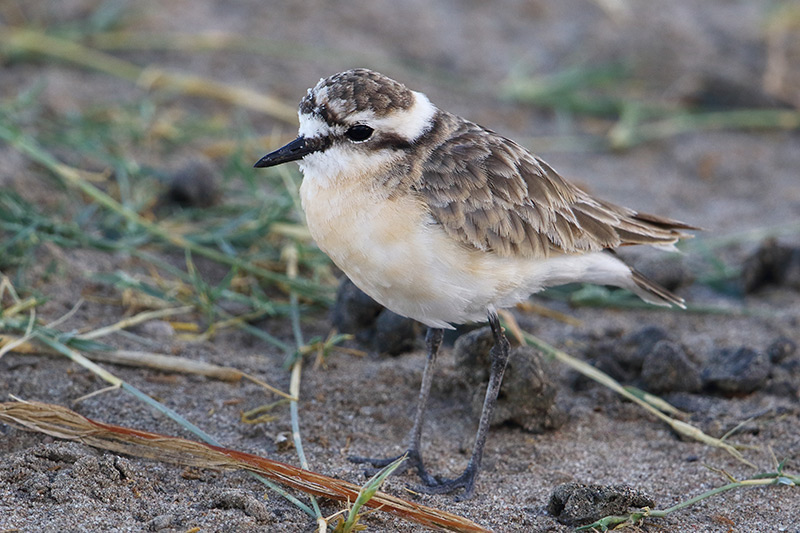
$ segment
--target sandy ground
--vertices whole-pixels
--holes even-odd
[[[151,63],[268,91],[293,102],[321,77],[356,65],[375,68],[427,93],[433,102],[528,144],[567,177],[614,202],[685,220],[704,228],[709,237],[737,235],[750,229],[784,225],[800,218],[800,140],[796,133],[720,132],[689,133],[620,153],[561,150],[546,141],[552,135],[579,135],[605,126],[500,100],[496,88],[515,69],[550,74],[566,65],[623,62],[632,67],[640,92],[668,102],[696,94],[714,75],[759,93],[767,59],[765,32],[772,2],[619,2],[622,12],[611,9],[613,2],[566,1],[446,2],[226,2],[203,0],[192,2],[131,2],[137,31],[218,31],[273,40],[283,47],[273,55],[164,52],[123,54],[138,64]],[[677,437],[667,426],[599,385],[585,381],[555,362],[544,363],[557,392],[555,404],[566,415],[560,428],[535,434],[513,424],[498,425],[490,434],[475,499],[456,503],[451,496],[417,496],[415,501],[461,514],[495,531],[570,531],[546,511],[551,493],[561,483],[625,484],[650,495],[661,509],[728,482],[715,468],[741,478],[774,469],[773,457],[786,460],[787,472],[800,468],[799,418],[796,353],[769,362],[769,371],[754,392],[711,390],[661,393],[691,415],[690,423],[717,437],[742,424],[731,440],[752,447],[744,453],[759,469],[751,469],[720,450]],[[194,470],[109,453],[0,425],[0,531],[313,531],[314,525],[304,514],[244,475]],[[326,368],[305,367],[302,386],[301,419],[305,451],[313,470],[362,483],[361,469],[345,460],[348,454],[375,456],[399,453],[412,416],[425,354],[417,351],[397,356],[331,356]],[[764,355],[779,337],[800,344],[798,290],[775,285],[744,297],[721,294],[700,283],[684,284],[678,290],[691,304],[750,309],[750,316],[576,308],[558,302],[536,300],[580,320],[577,326],[534,315],[519,315],[521,324],[538,336],[586,360],[613,365],[615,346],[646,326],[659,326],[705,370],[722,348],[749,347]],[[247,427],[239,422],[239,412],[269,401],[255,385],[113,367],[113,372],[197,423],[229,447],[296,463],[295,451],[279,444],[291,433],[288,410],[268,424]],[[733,491],[670,516],[631,527],[635,531],[800,531],[800,497],[795,487]],[[458,474],[468,458],[476,422],[469,408],[474,393],[447,347],[442,354],[425,431],[425,455],[432,472]],[[97,102],[124,101],[141,93],[132,84],[70,67],[15,63],[3,67],[0,90],[4,99],[40,80],[46,83],[42,98],[54,113],[66,113]],[[0,359],[0,398],[19,397],[64,405],[105,385],[82,368],[58,358],[9,354]],[[243,333],[223,332],[207,342],[187,344],[169,337],[156,339],[161,351],[240,368],[288,390],[281,352]],[[41,312],[45,321],[63,315],[90,284],[85,274],[136,268],[131,258],[88,251],[41,249],[42,265],[56,257],[62,266],[57,277],[42,281],[36,288],[50,299]],[[169,434],[188,435],[122,392],[110,392],[78,403],[74,409],[97,420]],[[46,206],[53,201],[40,170],[0,145],[0,186],[14,189]],[[63,327],[67,330],[111,322],[122,315],[118,307],[88,301]],[[28,10],[47,21],[85,18],[93,2],[46,7],[44,2]],[[370,531],[417,531],[418,527],[377,513],[364,520]],[[738,265],[759,245],[757,239],[724,249],[725,261]],[[331,326],[326,313],[304,320],[305,336],[326,335]],[[291,343],[288,323],[266,321],[257,325]],[[384,490],[403,496],[412,475],[389,479]],[[636,255],[644,270],[658,271],[658,251]],[[696,247],[679,262],[690,271],[703,255]],[[258,131],[268,133],[274,125],[268,118],[253,118]],[[781,244],[800,246],[798,235],[785,235]],[[340,509],[337,504],[323,503],[326,514]],[[112,338],[117,347],[130,347],[125,338]]]

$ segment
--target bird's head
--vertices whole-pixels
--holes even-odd
[[[301,101],[298,112],[300,124],[298,136],[295,140],[260,159],[254,167],[268,167],[297,160],[306,177],[325,179],[343,175],[363,175],[377,172],[401,158],[432,125],[437,110],[424,94],[409,90],[406,86],[379,73],[366,69],[353,69],[320,80]]]

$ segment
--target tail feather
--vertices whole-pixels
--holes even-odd
[[[631,268],[631,278],[635,285],[634,290],[638,296],[649,303],[664,306],[676,306],[686,310],[685,300],[678,296],[651,280],[635,269]]]

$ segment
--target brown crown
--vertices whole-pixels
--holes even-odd
[[[338,122],[345,115],[371,109],[379,118],[399,109],[408,109],[414,104],[413,93],[404,85],[379,73],[367,69],[359,68],[339,73],[322,80],[303,98],[300,104],[300,113],[319,114],[328,122]]]

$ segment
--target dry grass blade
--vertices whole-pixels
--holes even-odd
[[[145,88],[163,88],[171,90],[178,90],[190,95],[214,98],[231,104],[256,110],[292,125],[297,123],[297,112],[294,106],[288,105],[273,97],[248,88],[238,87],[191,75],[172,73],[153,67],[147,67],[142,72],[136,83]]]
[[[83,339],[94,339],[102,337],[120,330],[124,329],[152,320],[159,319],[170,316],[187,313],[194,311],[194,306],[181,306],[181,307],[161,309],[143,312],[133,316],[121,320],[114,324],[104,327],[79,335]]]
[[[93,421],[61,406],[35,402],[5,402],[0,405],[0,421],[44,433],[59,438],[79,441],[91,446],[130,455],[195,467],[250,471],[303,492],[344,502],[354,502],[362,488],[355,484],[247,453],[188,440]],[[365,505],[435,530],[463,532],[484,532],[488,530],[462,517],[404,500],[378,491]]]
[[[144,367],[170,372],[195,374],[225,381],[234,382],[240,380],[245,373],[236,369],[181,357],[150,352],[130,350],[115,350],[106,352],[100,351],[90,353],[86,355],[90,360],[127,366]],[[272,391],[284,396],[288,396],[280,390],[269,387]]]
[[[516,308],[521,311],[527,313],[536,314],[543,317],[559,321],[566,324],[578,327],[582,326],[582,322],[576,318],[566,314],[542,305],[536,304],[530,301],[525,301],[517,304]]]
[[[281,101],[274,97],[255,91],[189,75],[170,73],[154,67],[143,68],[105,53],[86,47],[76,42],[48,35],[38,31],[25,28],[6,28],[0,34],[0,44],[16,52],[37,53],[67,61],[103,72],[107,74],[132,81],[147,89],[156,88],[178,91],[192,95],[214,98],[236,105],[260,111],[286,123],[293,125],[297,123],[296,108]]]
[[[276,394],[290,400],[295,398],[282,391],[255,377],[245,373],[237,369],[194,360],[182,357],[143,351],[125,350],[115,350],[113,351],[99,351],[86,354],[87,359],[97,362],[102,362],[127,366],[152,368],[161,371],[200,375],[223,381],[234,382],[243,378],[247,379]],[[0,354],[11,351],[19,353],[31,354],[44,353],[59,353],[54,350],[32,344],[27,338],[8,335],[3,335],[0,339]]]

